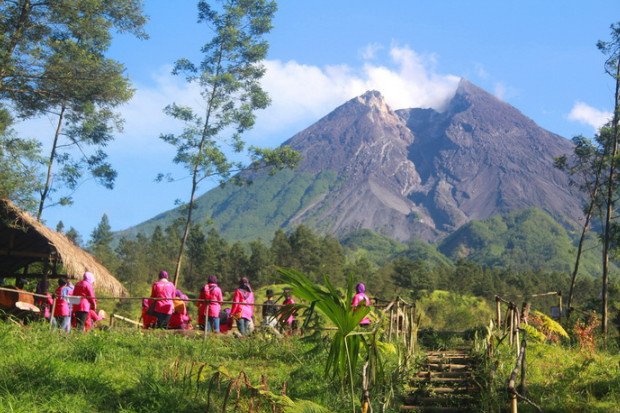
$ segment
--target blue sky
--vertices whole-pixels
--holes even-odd
[[[270,51],[266,62],[267,72],[263,84],[272,97],[272,106],[259,114],[256,128],[245,137],[249,144],[274,147],[348,100],[370,89],[380,90],[394,109],[409,107],[433,107],[438,109],[450,97],[460,77],[464,77],[517,108],[544,128],[568,138],[578,134],[592,135],[613,106],[613,82],[603,71],[603,57],[595,46],[598,39],[608,40],[610,23],[619,20],[617,0],[601,0],[596,2],[521,0],[517,2],[470,0],[421,1],[281,0],[269,37]],[[187,200],[190,182],[182,179],[176,183],[155,183],[154,178],[160,172],[184,176],[172,163],[173,149],[158,139],[159,134],[177,131],[179,126],[162,114],[163,106],[173,102],[201,106],[197,90],[169,74],[171,65],[180,57],[200,58],[199,48],[210,38],[206,28],[197,24],[195,1],[146,0],[144,5],[150,21],[146,28],[151,39],[142,41],[124,35],[116,37],[109,55],[124,63],[136,90],[133,100],[120,109],[126,120],[125,129],[108,149],[111,160],[119,173],[115,189],[110,191],[86,181],[74,195],[74,206],[46,208],[43,218],[53,228],[59,220],[78,229],[85,241],[103,214],[107,213],[114,231],[127,228],[173,207],[175,199]],[[20,130],[47,142],[52,133],[49,121],[43,119],[19,126]]]

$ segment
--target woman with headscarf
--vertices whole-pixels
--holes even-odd
[[[234,291],[233,300],[233,304],[231,310],[232,317],[237,320],[237,327],[242,335],[250,335],[250,325],[252,321],[254,309],[254,297],[248,278],[244,277],[239,280],[239,287]]]
[[[220,333],[220,315],[221,305],[223,298],[222,291],[218,285],[218,281],[216,275],[210,275],[208,278],[208,283],[204,285],[200,292],[199,300],[200,298],[202,300],[199,308],[201,317],[206,323],[206,329],[210,332]]]
[[[176,288],[173,283],[168,280],[169,276],[166,271],[160,271],[158,280],[152,286],[151,294],[152,304],[152,313],[157,319],[157,328],[164,329],[168,327],[168,323],[174,310],[173,300],[176,292]]]
[[[356,286],[356,293],[353,298],[352,302],[352,306],[354,309],[359,306],[370,306],[370,300],[365,293],[365,285],[362,283],[358,283]],[[360,326],[368,326],[371,322],[368,317],[364,317],[360,322]]]
[[[78,296],[82,297],[77,305],[73,305],[73,311],[75,315],[76,326],[79,331],[85,331],[85,326],[91,310],[96,311],[97,305],[94,289],[95,278],[93,274],[87,271],[83,274],[83,279],[76,284],[73,291],[73,296]]]
[[[186,300],[189,300],[188,296],[178,289],[176,289],[175,293],[175,297],[173,303],[174,310],[172,314],[168,323],[168,329],[177,329],[184,330],[191,329],[191,319],[187,312]]]

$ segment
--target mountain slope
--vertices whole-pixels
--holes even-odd
[[[530,207],[540,208],[568,227],[581,217],[580,200],[571,194],[566,176],[553,168],[553,158],[573,150],[570,142],[541,128],[514,108],[463,79],[452,100],[443,113],[428,109],[392,110],[378,91],[371,91],[349,101],[284,143],[301,152],[303,160],[297,170],[281,172],[272,177],[260,173],[252,174],[253,185],[245,187],[228,186],[211,190],[198,199],[196,217],[199,222],[211,219],[215,227],[228,239],[271,238],[276,228],[290,228],[302,223],[316,229],[342,237],[358,229],[369,229],[399,241],[414,239],[433,241],[451,233],[472,219],[484,219],[497,214]],[[167,225],[175,218],[175,211],[169,211],[125,232],[128,236],[139,231],[150,232],[155,225]]]

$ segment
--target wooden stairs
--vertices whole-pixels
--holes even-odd
[[[475,360],[471,357],[469,349],[459,348],[450,350],[427,352],[425,360],[421,364],[419,372],[411,383],[412,391],[404,398],[401,412],[477,412],[479,389],[474,380],[473,371]]]

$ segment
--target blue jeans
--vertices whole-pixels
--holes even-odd
[[[237,326],[239,330],[239,332],[243,335],[247,335],[250,333],[249,328],[249,320],[244,318],[240,318],[238,319],[237,320]]]
[[[207,331],[210,332],[212,331],[216,333],[220,333],[220,320],[219,316],[215,317],[209,316],[208,319],[207,327]]]
[[[71,328],[71,316],[55,316],[52,320],[52,324],[53,326],[62,330],[68,333],[70,332]]]

